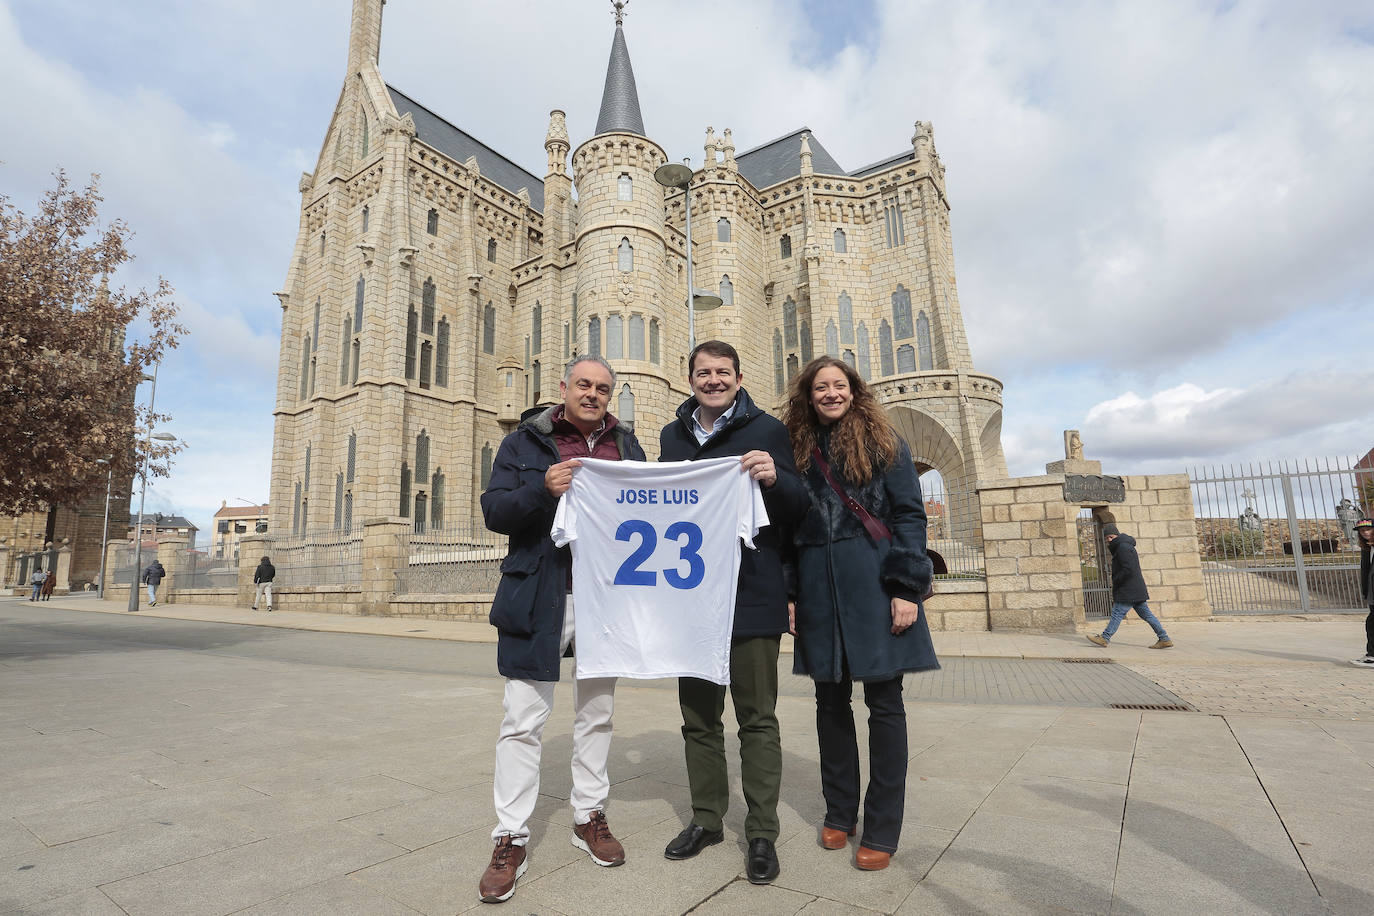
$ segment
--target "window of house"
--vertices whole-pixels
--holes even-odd
[[[426,516],[428,501],[425,493],[420,493],[415,496],[414,503],[414,517],[413,530],[417,533],[423,533],[426,529]]]
[[[643,315],[633,315],[629,318],[628,327],[628,351],[630,359],[645,360],[645,327]]]
[[[600,356],[602,351],[601,340],[601,324],[600,320],[597,316],[593,316],[589,319],[588,326],[588,354],[594,356]]]
[[[903,218],[898,200],[894,197],[884,204],[884,219],[886,243],[889,248],[898,247],[904,244],[905,239]]]
[[[430,440],[426,430],[422,429],[416,438],[415,451],[415,478],[422,482],[424,477],[428,476]]]
[[[436,468],[431,480],[429,519],[431,530],[442,530],[444,523],[444,496],[445,478],[441,470]]]
[[[427,216],[427,233],[431,235],[438,235],[439,215],[437,209],[429,209]]]
[[[313,350],[317,350],[319,343],[319,329],[321,314],[321,300],[317,298],[314,308],[313,324],[312,329]]]
[[[450,326],[446,318],[440,320],[436,336],[434,384],[438,387],[446,387],[448,374]]]
[[[337,530],[343,528],[343,508],[344,486],[344,477],[341,472],[336,475],[336,481],[334,503],[334,528]]]
[[[480,454],[481,456],[480,487],[484,490],[489,486],[492,469],[494,452],[490,442],[484,444]]]
[[[775,393],[780,395],[784,392],[786,383],[784,372],[784,353],[781,332],[775,328],[773,336],[773,343],[772,347],[775,388]]]
[[[495,312],[493,304],[489,301],[485,307],[483,313],[483,351],[488,354],[494,354],[495,323]]]
[[[825,331],[825,354],[832,356],[837,356],[839,352],[839,343],[838,330],[834,320],[830,319],[827,323]]]
[[[487,250],[486,257],[489,262],[495,262],[497,257],[497,241],[493,238],[489,238],[487,245]]]
[[[432,278],[428,278],[422,288],[421,333],[433,334],[436,315],[436,306],[437,290]]]
[[[355,432],[351,432],[349,436],[347,446],[346,471],[346,481],[351,484],[355,478],[356,464],[357,436]]]
[[[355,339],[352,344],[351,349],[351,366],[350,383],[356,385],[358,380],[361,344],[359,340]]]
[[[302,343],[302,354],[298,390],[298,399],[304,399],[307,394],[308,387],[309,365],[311,346],[311,338],[309,334],[305,334]]]
[[[616,418],[625,425],[633,432],[635,419],[635,397],[629,384],[625,383],[622,388],[618,398]]]
[[[542,394],[542,368],[540,360],[534,360],[531,371],[533,382],[533,403],[538,403]]]
[[[795,302],[790,296],[785,299],[783,306],[783,329],[785,346],[789,349],[796,348],[798,344],[797,307]]]
[[[361,231],[364,233],[368,232],[369,228],[370,214],[369,207],[363,206],[361,213]]]
[[[840,340],[845,344],[854,344],[854,332],[852,302],[846,292],[841,292],[838,298],[838,305]]]
[[[571,332],[569,322],[563,322],[563,357],[566,359],[570,357],[571,351]]]
[[[618,179],[618,199],[621,201],[633,201],[633,183],[631,178],[627,173],[622,173]]]
[[[789,383],[797,376],[799,369],[799,364],[797,354],[790,354],[787,359],[787,380]]]
[[[869,333],[865,323],[861,321],[858,328],[857,337],[857,364],[856,368],[862,378],[866,380],[871,379],[870,345]]]
[[[623,322],[621,316],[616,313],[607,317],[606,322],[606,330],[605,353],[607,359],[623,359]]]
[[[847,238],[844,230],[836,228],[833,234],[833,244],[835,253],[847,253]]]
[[[339,385],[347,384],[350,352],[350,344],[352,336],[352,322],[351,317],[345,317],[342,331],[340,349],[341,356],[339,378]]]
[[[415,378],[416,370],[417,342],[418,338],[417,332],[418,317],[413,307],[408,310],[405,344],[405,378],[410,379]]]
[[[897,348],[896,354],[897,358],[897,371],[903,373],[912,372],[916,371],[916,361],[915,348],[909,344],[903,344]]]
[[[912,309],[910,293],[902,284],[898,284],[896,291],[891,296],[894,336],[898,340],[910,339],[914,334],[912,315]]]
[[[717,222],[717,236],[718,242],[731,242],[731,225],[729,220],[725,218],[720,218]]]
[[[792,257],[792,243],[789,234],[784,234],[780,240],[780,257],[785,259]]]
[[[421,343],[420,354],[419,385],[423,389],[429,389],[431,385],[431,373],[433,362],[433,344],[427,340]]]
[[[361,156],[364,157],[368,156],[370,151],[370,146],[369,125],[365,112],[360,112],[361,120]]]
[[[403,517],[410,517],[411,472],[408,463],[403,462],[400,474],[399,515]]]
[[[650,320],[649,327],[649,343],[650,361],[655,364],[660,364],[661,359],[660,346],[660,327],[658,319],[655,318]]]
[[[351,491],[347,491],[344,495],[343,529],[350,532],[352,528],[353,510],[353,495]]]
[[[304,460],[303,484],[306,494],[308,497],[310,486],[312,446],[306,445]]]
[[[919,369],[924,370],[933,370],[933,355],[930,332],[930,323],[924,309],[917,316],[916,327],[917,344],[919,359]]]
[[[634,269],[634,253],[633,248],[627,238],[623,238],[618,248],[618,268],[620,272],[632,272]]]
[[[354,320],[353,325],[355,334],[362,334],[363,310],[365,295],[365,279],[360,276],[357,281],[355,287],[355,299]]]
[[[322,231],[320,235],[319,244],[319,253],[322,258],[325,254],[327,233]]]
[[[879,330],[880,370],[883,378],[894,374],[893,340],[890,326],[885,319],[881,321]]]
[[[542,306],[537,300],[532,310],[531,325],[531,344],[532,350],[535,354],[542,352]]]
[[[723,305],[734,305],[733,290],[733,286],[727,274],[723,275],[720,283],[719,294]]]
[[[809,322],[803,321],[800,328],[800,340],[801,358],[803,363],[809,363],[814,357],[813,340]]]
[[[856,368],[855,355],[854,351],[850,349],[844,349],[842,359],[842,360],[852,367]]]

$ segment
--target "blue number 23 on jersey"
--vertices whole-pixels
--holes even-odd
[[[616,540],[629,542],[633,536],[638,535],[640,539],[638,546],[620,566],[614,579],[614,585],[624,585],[656,587],[658,573],[640,568],[654,553],[657,543],[657,532],[647,520],[630,519],[621,523],[616,532]],[[705,574],[705,564],[699,552],[703,542],[703,533],[695,523],[679,521],[669,525],[664,532],[665,539],[679,543],[680,561],[688,564],[685,576],[679,569],[671,568],[663,570],[663,576],[669,585],[678,589],[693,589],[701,583]]]

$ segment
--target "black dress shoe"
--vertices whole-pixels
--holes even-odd
[[[749,850],[746,861],[746,875],[751,883],[761,885],[770,883],[779,875],[780,867],[773,842],[765,838],[756,838],[749,841]]]
[[[723,841],[723,830],[709,831],[693,823],[688,825],[665,849],[664,854],[666,858],[673,860],[682,860],[691,858],[695,856],[708,846],[718,844]]]

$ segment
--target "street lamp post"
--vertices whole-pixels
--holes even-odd
[[[665,187],[681,189],[684,193],[687,296],[687,305],[689,324],[689,354],[695,347],[694,311],[708,311],[720,307],[723,303],[721,298],[705,290],[697,290],[693,284],[693,254],[691,236],[691,209],[690,184],[694,173],[688,164],[691,159],[684,159],[684,164],[668,163],[655,170],[655,180]]]
[[[104,509],[104,519],[102,529],[102,546],[100,556],[100,565],[98,573],[98,584],[97,597],[103,599],[105,585],[107,554],[108,535],[109,505],[111,496],[112,476],[112,454],[105,458],[96,460],[96,464],[103,464],[107,466],[107,490]]]
[[[135,554],[132,578],[127,611],[134,612],[139,610],[142,532],[146,494],[147,472],[151,449],[152,440],[157,439],[161,441],[175,441],[175,437],[165,433],[154,433],[150,418],[144,456],[141,468],[141,482],[140,505],[135,533]],[[149,404],[150,415],[155,402],[157,363],[152,376],[144,374],[143,379],[152,382]]]

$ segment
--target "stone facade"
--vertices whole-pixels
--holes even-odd
[[[281,300],[283,315],[275,418],[270,530],[278,535],[360,525],[368,518],[402,517],[418,528],[481,523],[477,502],[497,446],[525,408],[555,402],[563,366],[576,353],[601,353],[619,373],[611,411],[640,428],[650,458],[657,452],[657,432],[686,396],[687,295],[684,192],[666,192],[653,175],[670,156],[642,132],[630,74],[634,121],[606,121],[595,136],[573,147],[561,111],[551,112],[542,180],[385,84],[377,63],[384,0],[354,0],[346,77],[314,171],[301,177],[301,221]],[[1001,383],[973,370],[957,296],[944,173],[928,122],[918,122],[909,147],[881,163],[845,173],[805,129],[736,156],[732,131],[706,131],[704,164],[691,182],[695,284],[725,297],[724,307],[697,315],[696,337],[725,339],[741,351],[746,386],[761,405],[779,406],[788,380],[813,356],[828,352],[852,362],[877,387],[922,467],[940,470],[950,489],[971,490],[977,480],[1007,476],[1001,446]],[[629,62],[619,22],[606,89],[624,101]]]

